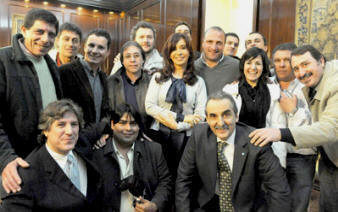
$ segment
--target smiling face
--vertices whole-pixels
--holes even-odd
[[[125,68],[127,73],[135,74],[141,71],[143,64],[144,61],[143,60],[141,50],[135,46],[130,46],[124,50],[123,53],[123,64]]]
[[[187,65],[188,60],[190,55],[189,52],[188,47],[187,49],[186,43],[184,39],[181,39],[177,42],[175,50],[173,50],[170,54],[170,58],[172,61],[175,67],[186,67]]]
[[[141,46],[143,50],[146,54],[152,51],[154,47],[155,43],[154,38],[154,34],[152,30],[153,29],[148,28],[144,28],[140,27],[136,32],[135,37],[135,41]]]
[[[232,103],[227,99],[214,99],[216,100],[210,99],[212,100],[209,100],[206,106],[206,114],[207,112],[206,119],[208,124],[213,133],[220,139],[223,140],[227,140],[232,134],[235,128],[237,119],[237,116],[234,111]]]
[[[86,61],[87,61],[89,65],[96,67],[100,66],[104,61],[107,56],[109,55],[109,51],[108,46],[107,47],[108,42],[106,38],[102,36],[97,36],[93,34],[88,37],[84,46],[84,57]]]
[[[245,61],[244,66],[244,72],[245,78],[249,85],[250,85],[253,87],[255,87],[258,81],[262,74],[263,70],[263,64],[261,55],[259,55],[255,58],[251,58]]]
[[[287,50],[279,50],[275,52],[273,56],[273,61],[275,69],[276,74],[279,81],[282,81],[287,82],[292,81],[295,77],[292,70],[290,62],[291,56],[291,51]]]
[[[256,47],[262,49],[265,51],[267,51],[267,47],[264,43],[264,39],[263,39],[262,35],[261,35],[258,33],[253,33],[251,34],[247,37],[247,38],[245,42],[245,45],[246,49],[251,49],[249,48]]]
[[[53,47],[56,35],[56,32],[55,25],[49,24],[46,22],[40,20],[36,20],[32,26],[28,29],[22,25],[21,29],[24,37],[24,44],[27,50],[32,54],[37,57],[43,56],[47,54],[49,50]]]
[[[309,87],[316,87],[318,84],[323,74],[324,70],[324,66],[325,62],[323,57],[318,61],[314,58],[312,56],[309,51],[302,55],[296,55],[292,56],[291,61],[292,68],[297,79],[306,86]]]
[[[113,123],[113,120],[111,123],[111,127],[114,132],[113,134],[114,138],[115,141],[119,143],[119,145],[124,146],[131,146],[136,140],[138,136],[139,132],[139,127],[133,116],[131,114],[125,113],[120,119],[118,123]]]
[[[72,31],[71,31],[66,30],[62,31],[60,36],[57,38],[56,42],[58,50],[60,55],[64,57],[74,57],[77,55],[80,48],[80,37],[77,33]]]
[[[217,62],[221,59],[223,53],[224,47],[224,33],[220,31],[211,29],[205,34],[205,37],[203,43],[202,42],[203,51],[205,58],[206,61]]]
[[[49,128],[43,132],[47,139],[46,143],[50,149],[59,154],[61,154],[65,155],[74,148],[78,139],[79,129],[79,123],[76,115],[72,112],[66,112],[61,119],[59,119],[53,122]]]
[[[230,35],[226,37],[226,40],[224,50],[224,55],[230,55],[235,56],[237,52],[239,43],[239,40],[234,36],[230,36]]]

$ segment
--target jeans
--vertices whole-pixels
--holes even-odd
[[[286,173],[288,181],[291,191],[291,206],[292,212],[306,212],[309,204],[312,188],[315,171],[315,166],[317,155],[304,155],[293,153],[288,153],[287,158]]]

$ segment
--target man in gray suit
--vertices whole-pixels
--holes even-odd
[[[311,45],[305,45],[293,50],[291,54],[291,65],[298,80],[305,85],[303,91],[309,105],[312,115],[312,124],[307,126],[303,126],[280,129],[271,128],[259,129],[250,134],[251,142],[256,145],[263,146],[270,142],[277,141],[284,141],[292,144],[298,148],[318,146],[318,150],[320,154],[319,167],[320,193],[320,211],[338,211],[338,129],[337,125],[338,119],[338,85],[337,81],[338,75],[338,61],[336,60],[327,62],[322,54]]]
[[[248,134],[254,129],[237,121],[237,107],[231,95],[221,92],[209,96],[206,107],[206,114],[207,124],[200,124],[195,127],[186,147],[179,165],[176,183],[176,208],[178,212],[195,211],[238,211],[242,212],[251,211],[265,211],[259,199],[259,195],[262,183],[266,189],[266,199],[267,201],[266,210],[276,212],[281,211],[285,212],[290,210],[290,191],[284,171],[280,165],[278,158],[274,155],[272,150],[269,146],[261,148],[250,144]],[[228,164],[225,170],[224,163]],[[227,178],[227,182],[223,181]]]

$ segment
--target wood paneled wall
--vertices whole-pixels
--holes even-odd
[[[147,21],[153,24],[157,31],[157,36],[156,45],[160,52],[167,38],[174,30],[174,25],[180,21],[185,21],[192,25],[193,33],[193,41],[194,49],[200,49],[199,43],[201,27],[199,23],[201,15],[199,13],[202,0],[146,0],[142,3],[129,11],[125,11],[125,15],[115,14],[109,14],[109,10],[105,11],[93,12],[93,8],[83,8],[80,12],[76,7],[68,6],[62,9],[59,4],[56,4],[52,1],[46,6],[42,4],[42,0],[35,0],[25,4],[23,0],[0,0],[0,48],[11,44],[11,34],[13,25],[12,20],[13,15],[24,15],[32,8],[44,8],[54,13],[57,17],[60,23],[69,22],[77,24],[82,30],[85,36],[91,30],[97,28],[103,28],[109,31],[112,37],[112,41],[110,57],[106,62],[104,68],[107,73],[109,73],[113,64],[113,59],[118,52],[123,43],[129,40],[129,34],[131,29],[138,21],[143,20]]]
[[[255,0],[255,5],[257,5],[256,14],[254,14],[255,20],[256,25],[253,31],[257,31],[263,34],[267,38],[269,49],[269,56],[272,51],[278,44],[288,42],[294,42],[295,24],[296,4],[296,0]]]

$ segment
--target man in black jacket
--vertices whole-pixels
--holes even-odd
[[[7,192],[15,192],[20,190],[20,186],[21,180],[17,173],[17,166],[27,167],[28,165],[22,158],[26,157],[37,145],[36,139],[38,132],[37,128],[39,115],[40,110],[49,103],[62,97],[61,85],[59,76],[56,70],[56,66],[47,53],[53,46],[56,35],[58,31],[58,20],[51,12],[41,9],[31,9],[25,17],[24,23],[21,28],[22,34],[17,34],[13,37],[12,46],[5,47],[0,49],[0,169],[2,180],[2,184]]]
[[[134,199],[135,211],[147,211],[151,212],[160,211],[165,211],[167,207],[172,189],[172,184],[171,179],[166,162],[163,156],[161,146],[157,143],[149,141],[142,137],[140,131],[140,114],[136,112],[134,108],[127,104],[122,104],[117,106],[111,116],[111,127],[113,131],[112,137],[108,139],[106,146],[94,152],[94,160],[101,170],[103,179],[104,189],[103,207],[105,212],[112,211],[134,211],[133,204]]]
[[[63,93],[65,98],[69,98],[79,105],[82,108],[86,125],[93,123],[98,123],[102,118],[107,117],[109,109],[108,94],[106,75],[100,68],[109,54],[111,38],[108,32],[102,29],[97,29],[90,31],[85,41],[84,48],[84,59],[80,58],[72,62],[59,67]]]

